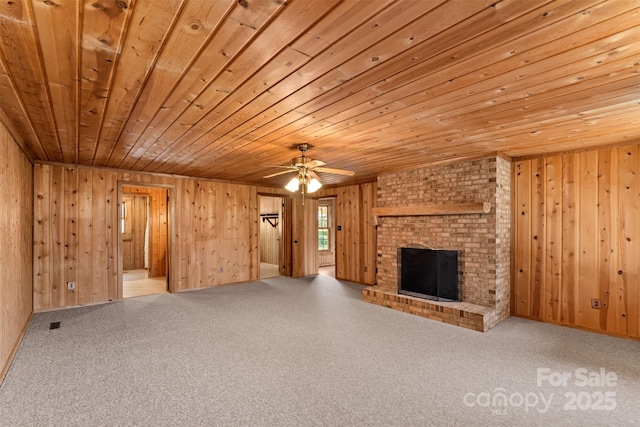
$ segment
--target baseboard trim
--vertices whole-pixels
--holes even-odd
[[[98,306],[101,305],[113,303],[117,302],[122,300],[107,300],[105,301],[94,302],[90,303],[81,305],[79,304],[59,307],[47,308],[34,310],[34,313],[43,313],[59,311],[84,307]]]
[[[9,356],[4,366],[0,372],[0,385],[2,384],[6,375],[7,374],[15,356],[27,330],[31,322],[34,313],[32,311],[29,316],[23,327]]]
[[[542,320],[538,318],[522,315],[515,314],[511,313],[511,316],[514,317],[525,319],[556,326],[564,327],[568,327],[574,329],[598,334],[611,336],[619,338],[627,339],[633,341],[640,341],[640,337],[631,336],[617,333],[609,331],[593,329],[585,327],[567,323],[548,321]]]

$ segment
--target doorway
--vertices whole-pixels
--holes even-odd
[[[318,258],[319,274],[329,276],[335,278],[336,260],[335,237],[335,197],[329,198],[321,198],[318,202]]]
[[[169,291],[169,248],[168,241],[169,229],[168,188],[123,184],[121,188],[120,220],[119,229],[120,234],[122,291],[120,295],[124,298],[165,293]]]
[[[260,217],[259,222],[259,243],[260,247],[259,254],[260,269],[259,278],[262,279],[280,276],[284,274],[284,240],[283,235],[284,223],[283,219],[284,211],[284,203],[282,197],[276,197],[259,195],[259,213]]]

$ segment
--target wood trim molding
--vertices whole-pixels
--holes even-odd
[[[372,213],[374,217],[374,222],[377,226],[378,221],[378,217],[383,216],[387,217],[396,216],[419,216],[442,215],[468,214],[485,213],[489,213],[491,208],[491,203],[487,202],[480,203],[444,204],[437,204],[402,207],[376,207],[372,208]]]
[[[10,367],[22,341],[31,322],[33,315],[33,310],[32,310],[19,335],[13,348],[0,372],[0,385],[2,384],[8,372]]]

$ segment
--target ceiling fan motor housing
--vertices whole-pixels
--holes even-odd
[[[308,157],[304,156],[299,156],[301,157],[296,157],[291,160],[291,165],[294,166],[302,166],[311,161],[312,161],[312,159]]]

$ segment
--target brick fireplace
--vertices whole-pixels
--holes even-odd
[[[510,286],[510,197],[511,163],[499,156],[445,164],[378,176],[377,205],[381,212],[397,208],[410,212],[396,216],[381,214],[377,219],[377,285],[363,289],[363,300],[440,321],[481,331],[486,331],[509,316]],[[417,244],[432,248],[458,251],[459,283],[460,302],[441,302],[397,294],[397,248]],[[443,208],[431,209],[424,215],[419,207]],[[485,206],[484,210],[474,210],[472,206]],[[457,209],[462,206],[470,209]]]

